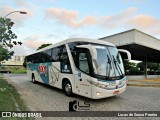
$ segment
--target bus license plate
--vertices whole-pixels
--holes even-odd
[[[119,94],[119,90],[116,91],[115,90],[113,94],[115,95]]]

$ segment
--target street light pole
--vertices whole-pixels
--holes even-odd
[[[17,12],[19,12],[21,14],[27,14],[27,12],[23,11],[13,11],[9,13],[2,18],[5,18],[11,14]]]

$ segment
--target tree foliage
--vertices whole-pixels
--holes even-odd
[[[0,44],[4,46],[4,47],[8,47],[11,48],[15,45],[19,44],[19,45],[23,44],[21,42],[17,41],[14,40],[13,42],[13,39],[17,39],[17,35],[14,33],[13,33],[11,29],[14,24],[15,23],[10,20],[12,19],[0,17]]]
[[[159,69],[159,64],[150,62],[147,63],[147,68],[151,70],[152,71],[160,70]],[[142,70],[144,70],[144,64],[145,63],[141,62],[137,64],[137,68],[138,67]]]
[[[136,63],[132,62],[129,62],[127,59],[125,62],[125,68],[126,74],[130,74],[134,75],[138,74],[136,75],[141,74],[142,74],[138,68]]]
[[[9,52],[11,51],[7,51],[9,50],[5,48],[1,45],[0,46],[0,62],[4,60],[8,60],[10,57],[11,59],[11,56],[15,53],[13,51]]]
[[[43,44],[36,49],[39,50],[46,47],[53,44],[49,43],[47,44]]]
[[[26,57],[24,58],[23,67],[27,68],[25,67],[27,67],[26,62],[27,62],[27,58]]]
[[[136,63],[130,62],[127,60],[125,62],[125,69],[128,70],[132,69],[136,67]]]
[[[126,74],[131,75],[135,75],[144,74],[144,63],[143,62],[137,63],[137,64],[132,62],[126,61],[125,62],[125,68]],[[148,62],[147,65],[147,70],[148,74],[155,74],[159,73],[160,69],[160,65],[158,63],[154,63]]]
[[[7,60],[12,57],[14,53],[13,51],[9,51],[8,48],[11,48],[15,45],[19,45],[17,44],[21,45],[22,43],[20,41],[16,41],[13,39],[17,39],[17,35],[16,34],[12,32],[12,27],[14,24],[15,23],[10,20],[12,19],[0,17],[0,62],[4,60]]]

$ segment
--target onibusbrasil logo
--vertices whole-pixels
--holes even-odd
[[[69,111],[90,111],[91,110],[91,106],[90,103],[85,102],[81,102],[81,104],[79,101],[75,100],[71,101],[69,103]]]

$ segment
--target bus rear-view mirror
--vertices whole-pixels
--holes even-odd
[[[121,53],[125,53],[127,56],[127,60],[129,60],[130,62],[131,58],[131,53],[127,50],[122,49],[118,49],[119,52]]]

